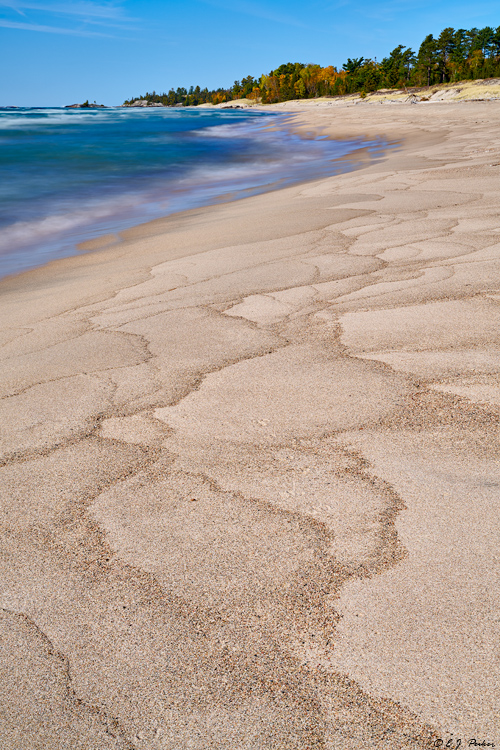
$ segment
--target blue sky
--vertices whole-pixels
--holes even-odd
[[[369,57],[381,59],[400,43],[416,49],[427,33],[438,34],[445,27],[465,28],[500,25],[500,7],[497,0],[479,3],[426,0],[355,0],[185,0],[181,3],[170,0],[118,0],[111,2],[83,0],[0,0],[0,106],[57,106],[89,100],[110,105],[122,103],[125,98],[154,90],[162,92],[172,87],[197,85],[210,87],[227,86],[247,75],[259,76],[285,62],[313,62],[340,67],[348,57]]]

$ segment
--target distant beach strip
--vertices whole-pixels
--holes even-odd
[[[385,141],[376,139],[364,141],[356,138],[341,141],[296,135],[289,126],[289,116],[254,110],[209,110],[201,108],[109,109],[10,109],[0,109],[0,277],[21,272],[59,258],[75,254],[79,243],[177,212],[222,201],[227,201],[354,169],[361,148],[374,159],[389,146]]]

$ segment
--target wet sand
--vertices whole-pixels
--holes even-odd
[[[381,159],[347,174],[169,217],[102,240],[83,254],[1,282],[2,491],[0,748],[167,750],[190,748],[395,750],[435,747],[438,739],[500,743],[498,651],[498,542],[500,363],[500,102],[481,102],[338,106],[309,102],[292,119],[298,131],[337,137],[379,136],[400,144]]]

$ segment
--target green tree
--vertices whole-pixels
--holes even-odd
[[[379,64],[371,60],[365,60],[364,64],[356,73],[356,90],[360,91],[364,94],[377,90],[381,86],[383,79],[383,73]]]
[[[437,43],[432,34],[430,34],[425,38],[420,46],[417,58],[417,64],[418,68],[425,76],[427,82],[427,86],[431,86],[432,75],[437,65],[438,57]]]
[[[436,51],[439,74],[441,83],[450,80],[450,76],[449,63],[454,51],[456,42],[456,31],[451,27],[446,27],[440,34],[436,42]]]
[[[491,27],[486,27],[479,30],[474,42],[474,49],[481,50],[483,57],[491,56],[495,47],[495,30]]]
[[[360,68],[361,68],[365,60],[364,56],[359,58],[348,58],[347,62],[343,64],[343,70],[350,74],[354,73]]]
[[[386,86],[390,88],[399,85],[404,84],[409,80],[411,68],[415,60],[415,55],[413,51],[403,45],[399,45],[390,53],[389,57],[384,58],[380,64],[380,68],[383,75],[383,81]]]
[[[492,55],[495,57],[499,57],[500,55],[500,26],[495,30],[492,42]]]
[[[250,93],[251,93],[253,89],[257,84],[253,76],[250,75],[242,79],[241,84],[240,98],[247,98]]]

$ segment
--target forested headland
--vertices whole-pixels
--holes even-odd
[[[240,81],[235,81],[232,87],[213,90],[192,85],[189,90],[180,87],[158,95],[155,91],[126,101],[126,105],[138,100],[169,106],[194,106],[205,103],[217,104],[243,98],[253,99],[265,104],[298,99],[343,95],[357,93],[364,94],[384,88],[391,89],[428,86],[471,79],[481,79],[500,76],[500,27],[461,29],[446,28],[435,38],[431,33],[423,40],[417,52],[403,45],[399,45],[387,56],[380,61],[360,57],[347,60],[339,71],[335,66],[322,67],[316,64],[286,63],[259,78],[248,76]]]

